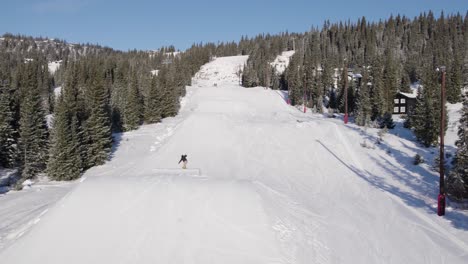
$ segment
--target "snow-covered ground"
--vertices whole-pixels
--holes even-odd
[[[7,193],[3,193],[0,187],[0,252],[16,241],[31,229],[35,225],[39,222],[42,215],[59,200],[63,198],[68,193],[75,184],[75,182],[63,183],[49,181],[46,179],[40,179],[32,187],[27,186],[21,191],[17,191],[11,190]],[[3,263],[14,263],[14,261],[6,262],[0,261]]]
[[[461,113],[460,111],[462,108],[462,103],[459,103],[455,104],[447,104],[447,109],[449,118],[448,123],[448,125],[445,138],[445,143],[446,145],[454,147],[455,145],[455,141],[458,140],[458,134],[459,121],[461,117]]]
[[[415,153],[429,154],[410,139],[403,128],[384,135],[382,144],[375,144],[377,131],[344,124],[338,119],[327,119],[321,115],[305,114],[288,105],[277,92],[260,87],[247,89],[239,87],[235,69],[246,62],[247,56],[219,58],[205,65],[196,76],[183,101],[181,113],[158,124],[144,126],[135,131],[116,135],[117,142],[111,160],[104,165],[90,169],[64,198],[32,221],[36,225],[28,231],[9,230],[10,234],[24,234],[0,252],[2,263],[79,263],[456,263],[466,263],[468,256],[468,214],[448,208],[446,217],[438,217],[434,211],[439,177],[425,165],[417,166],[411,164]],[[176,169],[181,154],[188,154],[190,174]],[[0,197],[0,209],[7,214],[14,210],[2,207],[6,197]],[[374,148],[361,147],[364,140]]]
[[[272,67],[274,67],[275,68],[277,73],[280,74],[282,74],[285,70],[289,64],[290,58],[290,57],[294,55],[295,51],[293,50],[291,51],[286,51],[282,52],[282,54],[277,56],[274,61],[270,63]]]

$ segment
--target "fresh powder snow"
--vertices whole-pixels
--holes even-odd
[[[417,167],[411,163],[415,152],[429,157],[433,150],[420,148],[401,126],[387,134],[377,143],[377,129],[365,129],[317,114],[303,113],[288,105],[278,92],[260,87],[246,89],[239,86],[236,70],[247,61],[247,56],[221,57],[207,64],[198,72],[181,103],[181,112],[175,117],[164,119],[162,123],[143,126],[135,131],[113,135],[116,141],[111,160],[104,165],[88,170],[81,179],[56,192],[46,187],[44,197],[56,194],[55,198],[35,213],[35,218],[21,226],[17,224],[0,230],[4,243],[9,244],[0,253],[2,263],[99,263],[378,263],[466,263],[468,256],[468,214],[448,208],[445,217],[437,217],[435,200],[438,190],[438,176],[425,164]],[[32,195],[42,202],[33,186],[23,195],[19,192],[0,197],[0,212],[7,214],[13,210],[3,206],[14,194],[21,197],[16,199],[28,208]],[[177,163],[183,153],[188,155],[188,171],[183,171]],[[364,141],[369,147],[362,147]]]

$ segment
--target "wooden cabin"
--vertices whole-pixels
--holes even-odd
[[[416,102],[416,94],[399,92],[395,95],[394,102],[394,107],[393,114],[407,114],[413,110],[415,106]]]

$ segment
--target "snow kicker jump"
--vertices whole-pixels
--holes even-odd
[[[175,168],[156,168],[152,170],[153,174],[157,176],[181,176],[198,177],[202,177],[200,168],[185,169]]]

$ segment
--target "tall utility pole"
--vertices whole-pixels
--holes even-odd
[[[438,198],[438,208],[437,212],[439,216],[445,215],[445,197],[444,174],[444,134],[445,126],[444,128],[445,122],[445,83],[446,67],[441,65],[440,70],[442,72],[441,95],[441,108],[440,115],[441,113],[440,122],[440,157],[439,161],[440,161],[439,167],[440,179],[440,186]]]
[[[347,62],[345,57],[344,62],[344,71],[345,85],[344,89],[345,103],[345,110],[344,123],[347,124],[348,122],[348,86],[348,75]]]

